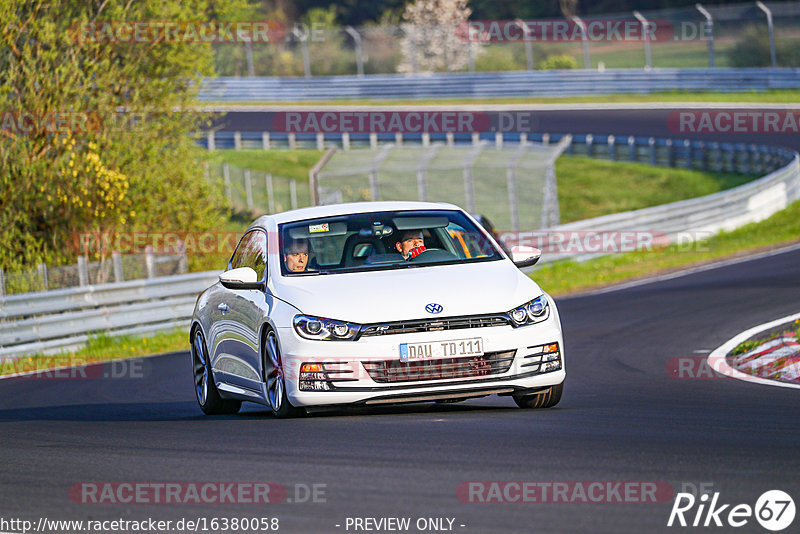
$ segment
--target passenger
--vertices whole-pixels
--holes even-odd
[[[398,234],[398,238],[395,246],[398,252],[402,255],[404,259],[409,260],[415,258],[420,254],[425,251],[424,238],[421,230],[407,230]]]
[[[288,270],[294,272],[301,272],[305,271],[308,265],[309,251],[308,239],[288,239],[284,251],[284,261]]]

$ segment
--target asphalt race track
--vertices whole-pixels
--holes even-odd
[[[0,496],[0,516],[33,519],[170,519],[205,517],[279,517],[282,532],[345,532],[346,517],[455,517],[453,531],[468,533],[527,532],[588,532],[727,531],[731,528],[666,528],[673,499],[660,503],[542,503],[490,504],[460,502],[455,490],[464,481],[663,481],[679,492],[684,484],[709,484],[722,503],[753,505],[764,490],[781,489],[800,501],[800,404],[797,390],[751,384],[731,379],[676,379],[666,370],[672,357],[699,357],[749,326],[797,312],[800,299],[800,249],[625,289],[559,300],[565,335],[568,379],[561,405],[545,412],[519,410],[509,398],[492,397],[455,405],[428,405],[320,415],[296,420],[277,420],[255,404],[237,416],[205,417],[196,406],[187,354],[141,360],[141,378],[101,379],[12,379],[0,381]],[[80,481],[274,481],[287,487],[292,500],[296,484],[325,484],[324,501],[262,505],[98,505],[73,503],[69,487]],[[739,532],[764,532],[753,517]],[[785,532],[796,532],[799,519]]]

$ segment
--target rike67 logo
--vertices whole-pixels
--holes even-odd
[[[795,517],[796,510],[794,501],[786,492],[779,490],[770,490],[760,496],[753,507],[748,504],[738,504],[734,505],[720,503],[720,493],[716,492],[711,495],[706,493],[696,497],[691,493],[678,493],[669,516],[667,526],[694,527],[729,527],[738,528],[746,525],[755,517],[756,521],[764,528],[771,531],[781,531],[791,525]]]

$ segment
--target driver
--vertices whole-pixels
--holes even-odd
[[[305,271],[308,264],[309,248],[307,239],[289,239],[284,249],[284,261],[288,270],[294,272],[300,272]]]
[[[415,258],[425,250],[423,234],[421,230],[408,230],[403,232],[399,233],[395,246],[398,252],[402,255],[404,259],[409,260]]]

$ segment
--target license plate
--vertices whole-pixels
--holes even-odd
[[[417,343],[411,343],[401,344],[399,348],[400,352],[400,362],[406,362],[433,359],[468,356],[480,356],[484,354],[484,347],[482,338],[469,338],[463,339],[437,342]]]

